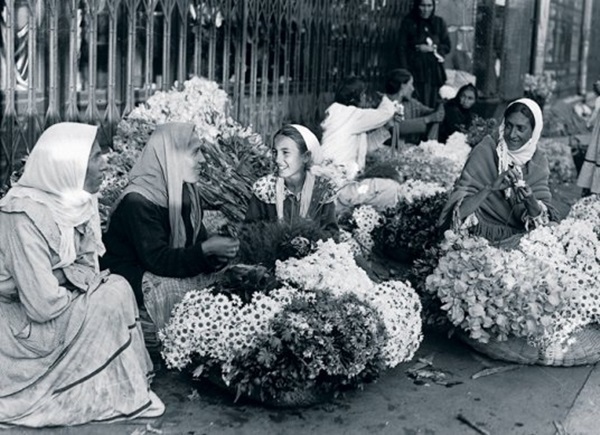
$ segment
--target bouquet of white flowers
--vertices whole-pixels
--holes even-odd
[[[507,250],[493,247],[485,239],[458,235],[449,231],[442,247],[444,254],[433,274],[427,278],[427,289],[438,296],[451,322],[467,333],[471,339],[486,343],[491,340],[499,342],[519,337],[538,349],[541,355],[566,349],[573,344],[574,335],[586,327],[597,324],[600,319],[600,297],[595,293],[600,283],[600,242],[598,232],[597,201],[586,199],[574,207],[572,215],[557,225],[538,228],[523,236],[515,249]],[[595,220],[586,220],[585,216],[593,216]]]
[[[349,387],[356,387],[376,378],[381,371],[411,359],[422,340],[419,299],[409,284],[395,281],[376,284],[356,265],[349,245],[330,240],[317,242],[316,250],[301,259],[293,257],[276,263],[274,274],[279,285],[269,292],[256,291],[246,300],[234,294],[225,294],[217,287],[190,292],[175,309],[172,319],[160,335],[164,345],[163,355],[169,367],[178,369],[189,368],[197,375],[218,373],[219,380],[241,396],[249,396],[274,405],[297,406],[312,401],[309,397],[327,397]]]

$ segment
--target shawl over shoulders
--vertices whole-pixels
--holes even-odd
[[[463,200],[468,197],[475,195],[487,185],[492,184],[498,175],[498,157],[496,151],[496,140],[487,135],[471,152],[459,178],[440,217],[439,225],[446,228],[450,227],[458,219],[460,223],[468,216],[460,216],[458,210]],[[514,199],[505,197],[504,191],[495,191],[490,193],[474,213],[479,223],[473,230],[475,234],[493,241],[499,241],[516,234],[525,232],[525,225],[522,218],[525,212],[525,206]],[[547,159],[541,151],[537,150],[530,161],[523,166],[523,178],[531,188],[535,198],[543,203],[548,209],[551,219],[555,219],[556,213],[551,202],[551,194],[548,184],[549,171]]]

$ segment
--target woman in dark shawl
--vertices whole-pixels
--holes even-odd
[[[542,112],[538,105],[532,100],[524,98],[512,102],[506,109],[497,139],[487,136],[473,149],[440,217],[440,225],[447,228],[466,229],[472,234],[484,237],[493,242],[499,242],[554,220],[556,213],[551,204],[551,194],[548,184],[549,171],[547,159],[537,148],[543,124]]]
[[[399,67],[408,69],[414,77],[417,98],[428,107],[436,107],[439,89],[447,80],[443,64],[444,58],[451,50],[451,43],[445,21],[440,17],[435,15],[435,0],[415,0],[411,11],[402,21],[400,32],[400,38],[398,46]]]
[[[129,175],[129,183],[113,207],[104,241],[107,251],[101,259],[101,267],[123,276],[132,286],[140,307],[144,307],[155,325],[160,329],[169,320],[172,308],[180,301],[188,290],[205,286],[213,280],[215,272],[237,255],[239,242],[231,237],[209,236],[202,222],[203,215],[198,182],[198,175],[204,161],[200,140],[192,123],[168,123],[157,126]]]

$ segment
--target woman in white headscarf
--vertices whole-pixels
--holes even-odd
[[[144,307],[156,327],[162,328],[169,319],[172,309],[183,297],[188,290],[205,286],[214,278],[211,274],[237,255],[239,243],[236,239],[218,236],[209,237],[202,221],[203,214],[197,182],[204,159],[201,150],[201,143],[192,123],[168,123],[157,126],[129,175],[129,183],[113,207],[104,240],[107,250],[101,261],[101,266],[126,278],[132,286],[139,305]],[[149,346],[152,330],[146,337]]]
[[[60,123],[48,128],[39,139],[27,161],[22,177],[0,202],[0,424],[32,426],[72,425],[126,418],[160,416],[165,407],[149,387],[149,374],[152,370],[152,364],[145,349],[133,293],[127,282],[119,276],[99,272],[97,256],[103,253],[96,195],[100,187],[105,163],[96,138],[97,127],[73,123]]]
[[[551,194],[548,184],[549,171],[547,159],[537,148],[543,125],[542,111],[533,100],[524,98],[512,102],[505,111],[503,121],[499,128],[497,139],[487,136],[473,149],[442,213],[440,220],[440,226],[467,229],[472,234],[484,237],[491,241],[499,242],[547,223],[556,217],[556,212],[551,204]]]
[[[338,227],[335,209],[335,187],[327,178],[318,176],[316,170],[321,160],[321,153],[319,141],[309,129],[300,125],[292,124],[285,126],[274,135],[274,147],[276,158],[277,174],[271,174],[257,180],[253,186],[253,194],[250,200],[246,215],[245,222],[270,221],[279,221],[291,224],[305,219],[309,219],[317,222],[325,237],[337,234]]]

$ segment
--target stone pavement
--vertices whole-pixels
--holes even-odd
[[[154,389],[167,405],[167,411],[162,418],[104,425],[89,425],[80,427],[37,430],[7,430],[11,434],[148,434],[184,434],[188,435],[217,434],[232,435],[261,434],[393,434],[408,435],[499,434],[550,435],[558,433],[557,428],[566,428],[570,435],[599,433],[596,406],[600,400],[600,371],[591,366],[568,368],[555,368],[535,366],[513,366],[512,370],[472,379],[473,375],[484,369],[509,365],[502,362],[490,360],[475,352],[458,340],[437,332],[429,332],[414,361],[389,371],[375,383],[366,386],[363,391],[351,392],[329,404],[294,410],[268,409],[249,402],[233,403],[233,397],[205,382],[195,382],[183,373],[162,371],[156,378]],[[437,383],[433,380],[416,382],[407,375],[407,370],[419,363],[419,358],[431,361],[424,374],[433,373],[438,375]],[[460,420],[459,415],[478,428],[474,429]]]

